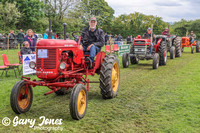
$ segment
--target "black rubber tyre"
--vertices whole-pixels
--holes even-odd
[[[170,49],[170,59],[174,59],[175,57],[175,47],[173,45]]]
[[[159,47],[159,65],[166,65],[167,59],[167,50],[166,45],[163,41]]]
[[[71,117],[76,120],[78,120],[82,119],[85,115],[87,108],[87,102],[88,96],[87,91],[85,86],[81,84],[78,84],[74,86],[72,90],[72,92],[70,98],[70,103],[69,105]]]
[[[184,52],[184,48],[183,46],[181,51]]]
[[[134,48],[134,44],[131,45],[130,54],[135,54]]]
[[[123,68],[128,68],[129,64],[129,54],[128,53],[124,53],[122,56],[122,60]]]
[[[132,65],[137,64],[139,63],[139,59],[135,56],[130,56],[130,61]]]
[[[191,52],[193,55],[194,53],[194,47],[192,45]]]
[[[196,53],[199,53],[199,42],[197,42],[196,45]]]
[[[157,69],[159,65],[159,54],[157,53],[155,53],[153,59],[153,69]]]
[[[176,37],[173,42],[173,46],[175,47],[175,57],[181,57],[181,47],[182,49],[181,38],[180,37]]]
[[[120,68],[119,61],[117,57],[113,55],[107,55],[104,59],[102,65],[100,73],[100,79],[99,77],[100,82],[100,86],[101,92],[103,98],[106,99],[114,98],[117,94],[119,88],[120,80]]]
[[[26,86],[26,82],[22,80],[20,81],[19,81],[13,86],[10,97],[10,102],[12,110],[17,114],[25,113],[25,112],[29,111],[30,108],[32,104],[33,96],[32,88],[29,84],[28,89],[27,95],[25,94]]]

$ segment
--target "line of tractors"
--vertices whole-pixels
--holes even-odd
[[[70,112],[72,118],[77,120],[82,119],[85,115],[87,107],[88,99],[89,83],[99,83],[100,91],[103,99],[110,99],[116,97],[119,88],[120,80],[120,66],[118,58],[116,55],[108,54],[107,56],[105,52],[101,51],[96,55],[96,58],[92,65],[92,68],[89,68],[89,62],[85,59],[89,56],[88,52],[84,52],[78,48],[82,39],[80,35],[76,41],[72,40],[60,40],[44,39],[39,41],[36,46],[36,62],[30,62],[28,66],[36,71],[36,75],[40,80],[35,79],[31,80],[30,77],[21,77],[21,81],[18,81],[13,87],[10,97],[10,103],[13,111],[18,114],[24,113],[30,110],[32,104],[33,98],[33,92],[32,87],[41,86],[47,87],[51,90],[43,95],[47,95],[53,93],[60,95],[71,93],[69,106]],[[153,59],[153,69],[157,69],[159,65],[166,65],[167,61],[167,52],[170,52],[170,58],[181,57],[182,47],[191,47],[193,52],[193,47],[195,44],[189,44],[188,38],[182,38],[182,43],[185,45],[181,45],[181,39],[177,36],[173,36],[169,38],[163,35],[157,35],[155,41],[152,54],[149,54],[150,46],[152,41],[149,39],[143,39],[139,36],[135,39],[133,44],[131,46],[130,53],[124,53],[122,57],[122,63],[124,68],[129,67],[129,56],[131,64],[138,64],[140,60],[148,59],[147,60]],[[88,76],[93,76],[96,74],[100,75],[99,81],[90,81]],[[199,46],[200,45],[196,44],[196,52],[199,52]],[[71,34],[75,37],[78,35]],[[85,34],[82,32],[79,34]],[[66,31],[63,33],[66,34]]]
[[[131,46],[130,53],[124,53],[122,56],[122,63],[124,68],[127,68],[129,65],[129,58],[132,65],[140,63],[139,62],[139,60],[153,60],[153,69],[157,69],[159,65],[160,66],[168,64],[167,63],[167,52],[171,53],[170,54],[170,59],[174,59],[176,57],[181,57],[181,53],[184,51],[184,47],[189,47],[191,48],[191,52],[193,55],[194,51],[194,50],[196,46],[196,52],[199,53],[200,47],[199,48],[199,43],[195,40],[192,44],[190,41],[190,37],[182,37],[182,38],[175,35],[173,35],[169,37],[165,35],[157,35],[155,36],[155,40],[156,41],[152,42],[151,39],[142,39],[140,35],[135,39],[134,39],[133,43]],[[149,55],[150,51],[151,43],[153,43],[154,43],[153,48],[153,52],[150,54]]]

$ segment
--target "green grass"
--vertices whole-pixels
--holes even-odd
[[[181,58],[177,58],[173,60],[168,59],[166,66],[159,67],[156,71],[152,69],[152,60],[146,61],[140,61],[138,65],[131,65],[126,69],[122,69],[121,58],[120,56],[121,74],[120,87],[116,98],[108,100],[103,100],[100,93],[99,84],[90,84],[89,98],[87,110],[85,117],[81,121],[76,121],[71,118],[69,110],[69,101],[70,95],[60,96],[53,94],[46,96],[42,95],[50,89],[43,87],[37,87],[33,88],[34,97],[32,106],[29,112],[17,116],[12,110],[10,106],[10,94],[13,86],[21,77],[15,78],[12,70],[9,71],[9,78],[1,77],[0,84],[1,84],[0,91],[0,132],[40,132],[40,130],[34,130],[27,125],[21,125],[16,127],[10,126],[6,127],[1,124],[1,120],[5,117],[9,117],[11,120],[16,116],[22,119],[36,119],[36,125],[42,121],[38,118],[41,116],[51,119],[63,119],[61,126],[65,132],[173,132],[177,133],[190,132],[200,132],[200,76],[200,53],[191,54],[189,48],[186,48]],[[7,57],[14,63],[18,62],[17,50],[10,50]],[[94,77],[90,77],[91,80],[97,81],[100,76],[96,75]],[[7,51],[0,51],[1,54]]]

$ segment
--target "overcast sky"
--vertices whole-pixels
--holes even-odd
[[[173,22],[181,20],[182,18],[188,20],[200,19],[200,0],[104,0],[108,2],[109,6],[111,6],[115,11],[115,12],[114,16],[118,16],[122,14],[127,14],[131,13],[138,12],[148,15],[152,15],[162,17],[164,21],[169,22]]]

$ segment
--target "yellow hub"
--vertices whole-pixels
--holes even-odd
[[[78,113],[81,115],[83,115],[85,111],[86,107],[86,94],[84,90],[83,89],[79,92],[77,104],[78,109]]]
[[[112,73],[112,88],[114,92],[116,92],[119,84],[119,66],[117,62],[115,62],[114,66],[113,64]]]
[[[28,106],[30,102],[31,97],[30,90],[29,88],[26,96],[25,94],[26,86],[25,84],[24,87],[23,85],[19,92],[18,100],[18,104],[21,109],[26,109]]]

